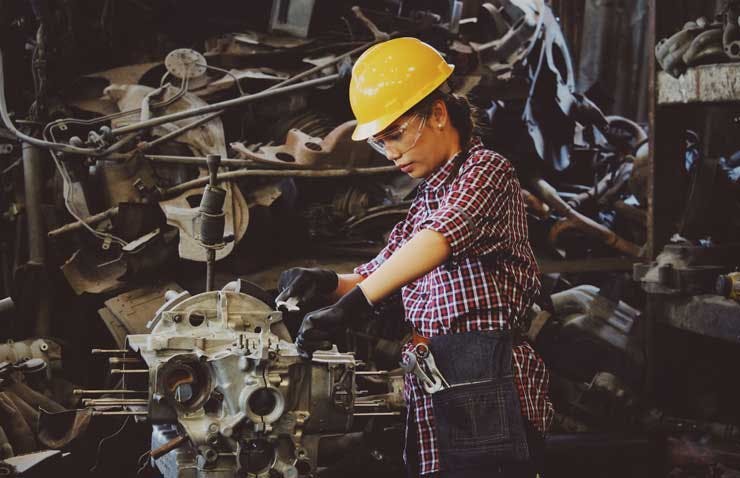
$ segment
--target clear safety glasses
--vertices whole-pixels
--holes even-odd
[[[372,148],[387,157],[391,154],[401,156],[416,146],[421,134],[426,121],[426,116],[419,114],[414,114],[405,121],[397,125],[394,125],[382,132],[378,135],[369,137],[367,141]],[[418,119],[418,127],[414,130],[413,125]]]

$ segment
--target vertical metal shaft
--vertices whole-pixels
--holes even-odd
[[[215,286],[215,273],[216,251],[213,249],[207,249],[206,276],[206,291],[210,291],[214,290]]]
[[[42,169],[44,160],[41,149],[28,143],[23,143],[22,152],[24,177],[25,201],[28,235],[29,264],[36,266],[43,266],[45,262],[45,240],[46,236],[41,208],[42,186]]]

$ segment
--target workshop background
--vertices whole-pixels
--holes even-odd
[[[162,477],[405,477],[401,454],[404,414],[400,352],[408,334],[398,296],[376,306],[371,320],[348,329],[334,350],[304,362],[292,344],[302,313],[274,310],[278,273],[291,266],[321,266],[345,272],[377,254],[394,223],[404,217],[417,184],[364,144],[349,140],[354,123],[346,96],[353,62],[370,45],[396,36],[415,36],[435,46],[456,68],[450,84],[476,107],[476,134],[515,165],[527,207],[530,239],[542,273],[543,292],[520,328],[550,367],[555,416],[546,443],[548,477],[740,477],[740,383],[734,373],[740,354],[740,81],[740,0],[653,0],[354,0],[7,0],[0,3],[0,425],[0,476]]]

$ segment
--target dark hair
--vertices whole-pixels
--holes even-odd
[[[460,145],[463,150],[467,150],[472,137],[475,124],[473,108],[467,98],[464,96],[444,91],[449,88],[444,86],[435,90],[410,109],[408,113],[415,113],[427,116],[431,113],[433,103],[437,100],[442,100],[445,104],[452,124],[458,131],[460,138]]]

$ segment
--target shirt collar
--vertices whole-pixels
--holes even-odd
[[[475,151],[484,147],[479,136],[473,136],[470,141],[469,148],[458,153],[452,158],[444,163],[435,170],[430,176],[426,178],[423,184],[428,188],[433,190],[438,188],[455,176],[462,162],[470,156]]]

